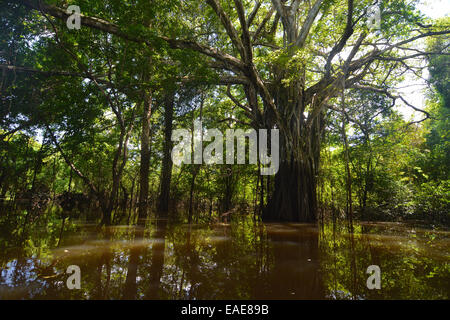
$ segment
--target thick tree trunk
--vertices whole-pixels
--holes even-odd
[[[317,203],[316,192],[316,179],[314,170],[314,166],[310,158],[302,161],[281,161],[279,170],[275,177],[275,185],[267,206],[263,211],[263,221],[280,221],[303,222],[314,222],[316,219]]]
[[[161,215],[166,216],[169,209],[170,189],[172,170],[173,163],[171,159],[172,141],[171,139],[173,128],[174,96],[174,91],[166,95],[165,103],[164,120],[165,124],[164,135],[164,144],[163,157],[161,179],[161,188],[158,205],[158,211]]]
[[[280,131],[279,154],[280,162],[279,169],[274,178],[274,187],[269,197],[267,206],[263,209],[262,220],[269,221],[316,222],[317,211],[316,180],[318,170],[320,151],[320,138],[323,127],[323,116],[322,111],[310,121],[304,114],[305,109],[303,105],[301,84],[295,83],[288,87],[281,85],[277,86],[274,95],[277,106],[282,112],[283,126],[276,124],[280,128],[288,128],[288,132]]]

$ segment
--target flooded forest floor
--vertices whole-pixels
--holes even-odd
[[[118,225],[99,228],[97,223],[84,219],[66,219],[63,226],[61,217],[50,213],[28,222],[24,211],[2,212],[0,219],[0,299],[448,299],[450,294],[450,232],[442,228],[429,229],[409,223],[381,222],[355,222],[351,233],[345,223],[326,222],[317,224],[265,223],[254,220],[252,216],[235,214],[229,223],[202,223],[196,224],[174,223],[164,220],[148,219],[136,225]],[[70,290],[67,286],[67,268],[72,265],[78,266],[81,274],[81,289]],[[369,289],[367,268],[372,265],[379,266],[381,272],[380,289]]]

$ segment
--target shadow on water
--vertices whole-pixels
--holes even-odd
[[[265,224],[253,221],[251,217],[237,217],[229,224],[196,225],[172,224],[165,220],[148,220],[133,226],[114,226],[98,229],[96,225],[80,221],[67,221],[61,234],[61,219],[43,219],[23,230],[19,224],[10,223],[11,217],[0,221],[0,299],[305,299],[447,299],[449,295],[449,232],[415,228],[404,224],[384,223],[365,223],[355,224],[353,233],[349,233],[344,225],[326,224],[319,227],[309,224]],[[368,265],[379,265],[382,273],[381,290],[369,290],[366,285]],[[68,290],[66,283],[68,276],[65,272],[69,265],[79,265],[81,272],[81,289]]]

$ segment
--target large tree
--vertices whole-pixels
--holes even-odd
[[[368,7],[373,1],[316,0],[312,1],[291,0],[253,1],[239,0],[230,1],[206,0],[207,5],[201,1],[178,2],[176,7],[172,0],[164,4],[173,12],[165,12],[165,17],[155,15],[155,20],[163,19],[165,24],[150,24],[146,21],[138,21],[131,15],[143,4],[137,0],[135,8],[123,3],[99,3],[87,7],[81,19],[83,26],[100,30],[126,40],[153,48],[181,49],[184,54],[204,55],[202,67],[208,66],[214,73],[205,72],[204,81],[235,86],[234,97],[229,89],[228,95],[246,114],[255,128],[278,128],[280,132],[280,166],[275,178],[274,187],[263,216],[266,220],[314,221],[317,207],[316,192],[316,177],[319,166],[320,139],[325,127],[325,110],[333,107],[335,97],[346,89],[355,88],[384,94],[415,109],[421,110],[394,92],[395,79],[407,71],[416,72],[413,60],[436,52],[426,52],[415,45],[422,38],[450,33],[449,27],[425,25],[422,17],[416,13],[413,4],[402,1],[384,1],[381,5],[381,23],[378,31],[370,30],[368,23]],[[18,0],[9,2],[19,3],[30,9],[64,20],[68,18],[64,5],[54,6],[43,1]],[[193,81],[191,74],[184,74],[179,81]],[[173,63],[176,53],[167,63]],[[153,5],[163,5],[154,1]],[[126,21],[127,16],[133,23]]]

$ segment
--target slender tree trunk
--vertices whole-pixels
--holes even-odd
[[[362,199],[361,218],[363,219],[365,215],[365,212],[366,208],[369,189],[372,185],[373,181],[372,172],[372,153],[370,150],[369,157],[369,158],[366,165],[366,170],[364,182],[364,187]]]
[[[190,225],[192,221],[193,211],[193,198],[195,186],[195,181],[196,177],[198,174],[200,169],[200,165],[198,164],[193,164],[191,168],[192,168],[191,174],[192,174],[190,190],[189,208],[188,215],[188,222]],[[194,127],[195,113],[193,110],[192,115],[191,142],[192,140],[191,147],[191,153],[194,154]],[[204,101],[204,97],[202,93],[199,113],[200,123],[202,122],[203,106]],[[200,145],[202,145],[203,138],[201,130],[200,137]]]
[[[140,219],[147,217],[148,211],[148,203],[149,181],[150,152],[150,122],[152,107],[152,97],[150,92],[146,92],[143,104],[142,121],[141,145],[140,156],[141,160],[140,167],[140,181],[138,215]]]
[[[131,223],[130,222],[130,218],[132,213],[134,209],[135,196],[134,191],[136,179],[138,177],[134,176],[136,177],[133,177],[131,191],[130,206],[128,211],[127,224]]]
[[[171,136],[172,138],[173,123],[174,101],[174,97],[175,91],[168,93],[165,99],[165,103],[164,120],[165,124],[164,135],[164,144],[163,157],[161,179],[161,187],[158,205],[158,211],[162,216],[166,216],[169,210],[170,188],[172,172],[172,168],[173,164],[171,158],[172,143]]]
[[[344,148],[345,164],[346,172],[347,178],[346,176],[347,192],[347,205],[346,212],[347,218],[349,222],[351,232],[353,232],[353,214],[352,191],[352,183],[350,167],[349,162],[350,162],[349,149],[348,141],[346,131],[346,117],[347,115],[345,111],[345,80],[342,84],[341,99],[341,107],[343,115],[342,116],[342,124],[341,131],[343,140]]]
[[[46,143],[45,140],[46,133],[44,131],[44,137],[41,145],[37,153],[36,154],[34,164],[33,175],[31,188],[32,196],[35,191],[37,174],[40,172],[42,165],[42,158],[43,149]]]
[[[115,205],[118,192],[122,175],[127,159],[127,150],[128,142],[132,128],[132,123],[125,133],[125,127],[122,128],[119,140],[119,145],[117,150],[113,161],[112,176],[112,188],[108,198],[105,202],[106,206],[103,206],[103,216],[101,224],[106,225],[111,225],[111,214],[113,210]]]
[[[229,212],[232,208],[232,202],[235,189],[235,179],[234,175],[233,168],[230,164],[225,167],[225,187],[222,204],[222,212],[225,213]]]
[[[198,165],[194,165],[194,167],[192,173],[190,188],[189,208],[188,215],[188,223],[191,224],[193,215],[193,198],[195,186],[195,180],[200,168]]]
[[[345,164],[346,172],[347,197],[347,208],[346,212],[347,214],[347,218],[350,224],[350,228],[353,229],[353,214],[352,191],[352,183],[350,167],[349,162],[350,162],[349,155],[348,139],[345,130],[345,124],[346,122],[343,116],[342,125],[342,134],[344,145]]]

